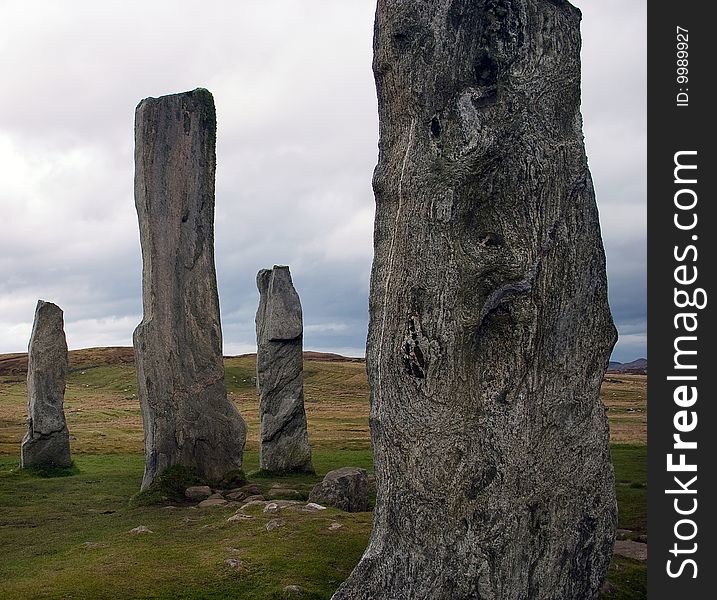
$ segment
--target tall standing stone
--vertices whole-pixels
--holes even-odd
[[[133,335],[139,391],[145,434],[145,470],[142,490],[167,468],[177,464],[192,467],[203,477],[216,480],[228,472],[241,467],[246,434],[245,423],[227,395],[224,378],[221,330],[214,258],[214,196],[216,120],[213,98],[207,90],[199,89],[190,92],[142,100],[135,111],[135,201],[138,214],[143,261],[143,319]]]
[[[589,599],[596,597],[611,557],[616,516],[607,419],[598,392],[616,336],[607,301],[605,261],[593,188],[584,150],[580,111],[580,12],[565,0],[378,0],[373,64],[378,93],[380,129],[379,159],[374,178],[376,211],[367,362],[371,391],[370,418],[378,492],[372,536],[364,557],[334,599],[489,600]]]
[[[28,352],[27,388],[28,392],[28,431],[22,440],[21,451],[21,467],[42,466],[67,467],[71,465],[69,434],[63,408],[66,383],[68,372],[68,350],[65,336],[62,310],[55,304],[39,300],[36,308],[33,327]]]
[[[304,404],[303,377],[303,329],[302,310],[299,297],[294,287],[288,266],[274,266],[272,270],[265,269],[258,272],[257,284],[260,294],[260,302],[256,317],[257,347],[257,385],[260,395],[260,436],[259,459],[261,468],[269,471],[282,472],[298,471],[313,472]]]

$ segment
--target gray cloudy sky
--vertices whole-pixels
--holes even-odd
[[[226,354],[254,351],[255,275],[259,268],[289,263],[304,307],[306,348],[363,356],[367,322],[367,292],[372,250],[373,198],[370,179],[376,159],[377,119],[371,64],[374,0],[233,1],[85,1],[0,0],[0,274],[0,352],[25,351],[37,298],[52,300],[64,309],[69,347],[130,345],[132,331],[141,318],[141,263],[133,190],[133,110],[141,98],[205,87],[213,92],[218,112],[216,256]],[[588,154],[597,192],[608,259],[611,305],[621,335],[614,359],[628,361],[646,354],[645,293],[646,129],[645,106],[645,0],[575,1],[583,11],[583,110]]]

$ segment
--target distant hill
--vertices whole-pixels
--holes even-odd
[[[93,348],[69,351],[70,370],[85,369],[100,366],[123,364],[132,364],[134,360],[133,349],[129,347],[108,347],[104,348]],[[27,371],[27,353],[14,353],[12,354],[0,354],[0,375],[25,376]],[[647,359],[641,358],[628,363],[610,362],[608,368],[609,373],[647,374]],[[333,353],[324,353],[312,351],[304,351],[304,359],[308,361],[329,362],[365,362],[365,358],[352,358]],[[253,356],[253,354],[240,355],[243,356]]]
[[[360,363],[365,362],[365,358],[349,357],[333,353],[325,353],[313,351],[304,351],[303,355],[304,360],[322,362],[349,362]],[[246,354],[239,355],[239,357],[251,357],[255,356],[255,352]]]
[[[134,354],[132,347],[106,347],[75,350],[69,352],[70,371],[102,366],[134,363]],[[14,353],[10,354],[0,354],[0,376],[26,376],[27,370],[27,353]],[[365,359],[345,357],[338,354],[306,351],[303,358],[308,361],[333,362],[364,362]],[[254,356],[252,354],[243,356]]]
[[[614,362],[610,362],[607,371],[609,373],[619,373],[642,374],[647,374],[647,367],[648,363],[646,358],[640,358],[633,361],[626,363]]]

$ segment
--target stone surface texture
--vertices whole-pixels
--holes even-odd
[[[299,297],[294,287],[288,266],[274,266],[273,269],[262,269],[257,276],[257,284],[260,294],[260,301],[256,316],[257,354],[257,385],[260,396],[260,436],[259,459],[261,469],[274,472],[313,472],[304,402],[303,377],[303,327],[302,310]]]
[[[145,470],[142,489],[150,485],[157,475],[176,463],[195,468],[200,476],[212,480],[219,479],[227,472],[241,467],[246,434],[245,423],[227,395],[224,378],[221,329],[214,258],[214,194],[216,119],[213,98],[207,90],[199,89],[190,92],[142,100],[135,111],[135,202],[138,215],[143,262],[143,319],[133,335],[140,401],[145,435]]]
[[[28,352],[27,390],[28,394],[28,430],[22,441],[21,448],[21,467],[44,466],[70,467],[71,463],[69,436],[63,407],[68,367],[68,351],[64,330],[63,312],[57,305],[40,300],[37,304]]]
[[[370,419],[377,486],[373,533],[362,560],[333,599],[490,600],[595,599],[613,553],[616,510],[607,419],[598,392],[616,336],[607,301],[605,262],[593,186],[584,151],[580,111],[580,12],[565,0],[378,0],[373,62],[379,102],[379,160],[373,177],[376,205],[367,364],[371,393]]]
[[[313,488],[309,496],[309,501],[324,506],[331,506],[349,512],[364,512],[368,510],[368,480],[367,473],[364,469],[353,467],[343,467],[329,472],[320,483]]]

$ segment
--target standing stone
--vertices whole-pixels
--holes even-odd
[[[489,600],[592,599],[597,595],[611,557],[616,519],[608,424],[598,392],[616,336],[607,301],[605,262],[593,187],[584,151],[580,111],[580,12],[565,0],[378,0],[373,66],[378,90],[380,128],[379,159],[374,178],[376,211],[367,362],[371,391],[370,418],[378,494],[372,535],[364,557],[334,599]]]
[[[303,331],[302,310],[299,297],[293,285],[288,266],[274,266],[272,270],[264,269],[257,274],[257,284],[260,294],[260,302],[256,317],[257,347],[257,385],[260,395],[260,436],[259,459],[261,468],[269,471],[282,472],[298,471],[313,472],[304,405],[303,376]]]
[[[214,196],[216,120],[213,98],[207,90],[199,89],[190,92],[142,100],[135,111],[135,201],[138,214],[143,260],[143,319],[133,335],[139,391],[145,435],[145,469],[142,490],[168,467],[177,464],[195,468],[199,475],[211,480],[219,479],[226,473],[241,467],[246,434],[245,423],[227,395],[224,378],[221,330],[214,258]]]
[[[71,465],[69,435],[63,408],[65,390],[68,371],[68,352],[64,330],[63,312],[57,305],[40,300],[37,304],[28,352],[27,388],[28,392],[28,431],[24,437],[21,447],[21,467],[28,467],[42,465],[48,466],[67,467]]]

